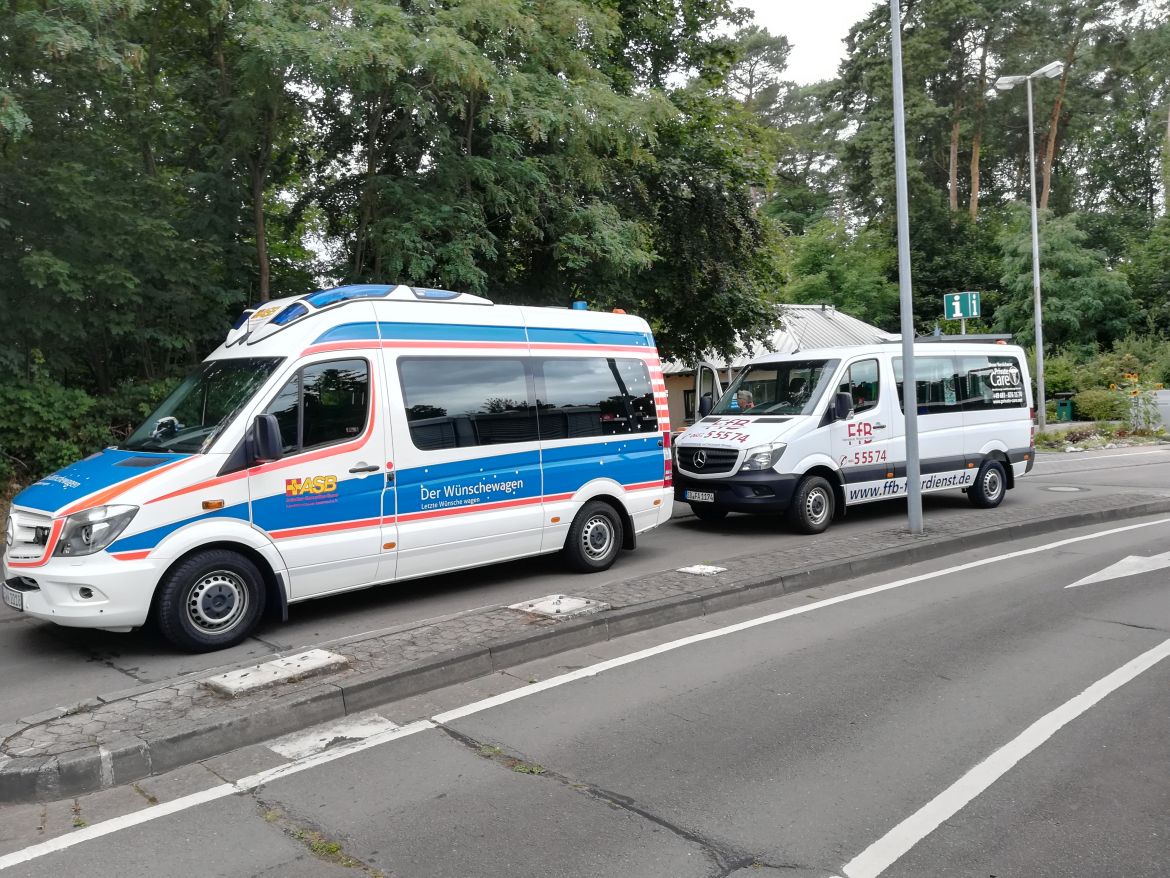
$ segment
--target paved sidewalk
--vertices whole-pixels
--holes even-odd
[[[915,537],[896,527],[844,537],[833,531],[799,541],[798,546],[715,562],[727,571],[709,577],[668,571],[588,589],[586,579],[577,595],[606,603],[612,608],[598,614],[557,621],[502,607],[491,607],[357,637],[329,646],[349,660],[347,669],[231,699],[212,691],[197,679],[116,692],[0,726],[0,803],[50,801],[123,784],[412,695],[461,682],[562,651],[800,590],[983,546],[1073,527],[1170,511],[1170,497],[1137,493],[1060,501],[1041,508],[1007,503],[1001,508],[929,523],[929,533]]]

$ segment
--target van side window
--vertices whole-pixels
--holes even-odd
[[[284,452],[289,454],[337,443],[360,436],[366,425],[369,407],[369,365],[363,358],[311,364],[301,368],[286,384],[265,410],[265,414],[275,415],[280,426]]]
[[[959,395],[955,360],[950,357],[915,357],[915,361],[918,415],[925,415],[949,413],[958,413],[962,411]],[[904,409],[903,377],[902,358],[894,358],[894,369],[900,405]]]
[[[958,371],[962,393],[962,404],[965,411],[993,410],[1007,408],[1021,408],[1027,405],[1022,372],[1015,357],[1009,356],[966,355],[959,358],[959,367]]]
[[[596,358],[550,358],[541,362],[537,380],[537,390],[540,434],[542,439],[559,439],[658,431],[658,421],[652,388],[644,361],[633,359]]]
[[[845,379],[838,388],[838,392],[844,392],[849,393],[852,399],[855,413],[861,413],[876,407],[879,401],[880,387],[879,367],[877,359],[869,359],[852,364],[849,368]]]
[[[529,402],[528,381],[525,363],[518,358],[437,357],[400,359],[398,367],[412,443],[421,450],[429,450],[535,441],[537,437],[535,411]]]

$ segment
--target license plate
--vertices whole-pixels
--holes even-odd
[[[3,589],[3,599],[5,604],[14,609],[19,611],[23,611],[23,596],[21,592],[15,590],[5,586]]]
[[[685,499],[692,502],[708,502],[713,503],[715,499],[714,492],[706,492],[686,490],[685,493]]]

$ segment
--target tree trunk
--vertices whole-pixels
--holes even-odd
[[[1069,72],[1075,57],[1076,50],[1082,37],[1085,22],[1083,18],[1066,56],[1057,95],[1050,118],[1048,136],[1044,155],[1041,163],[1042,187],[1039,205],[1040,210],[1047,209],[1050,195],[1052,164],[1054,160],[1059,118],[1068,82]]]
[[[259,300],[266,303],[270,297],[270,269],[266,241],[266,232],[264,210],[264,168],[260,161],[251,164],[253,211],[257,261],[259,272]]]
[[[981,144],[986,104],[985,94],[987,90],[987,58],[991,37],[991,27],[985,31],[980,58],[980,67],[976,90],[975,115],[975,127],[972,139],[972,149],[970,165],[970,180],[969,215],[972,220],[977,219],[980,188],[980,170]]]
[[[958,212],[958,161],[960,130],[961,99],[956,99],[952,121],[949,160],[949,205],[951,213]]]
[[[366,178],[361,198],[362,208],[359,218],[359,225],[356,231],[353,272],[355,277],[360,276],[365,257],[365,240],[368,228],[373,218],[373,183],[378,165],[378,137],[383,121],[385,102],[383,93],[379,93],[371,108],[368,125]]]

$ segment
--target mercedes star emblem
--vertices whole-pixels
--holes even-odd
[[[693,464],[696,469],[700,469],[705,466],[706,458],[706,453],[702,450],[697,450],[693,456]]]

